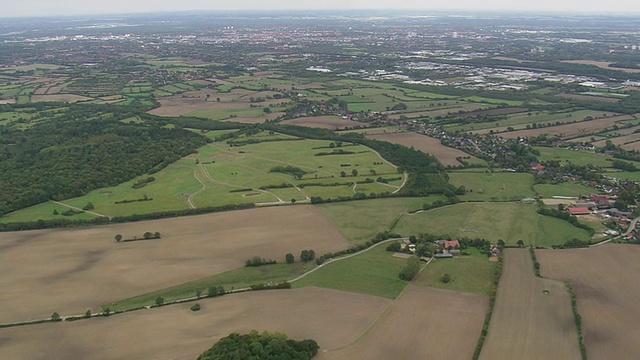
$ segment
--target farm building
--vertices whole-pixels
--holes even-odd
[[[573,207],[567,209],[571,215],[586,215],[590,214],[590,212],[589,208],[585,207]]]
[[[448,241],[444,241],[443,244],[444,249],[456,249],[460,247],[460,244],[458,240],[452,240]]]

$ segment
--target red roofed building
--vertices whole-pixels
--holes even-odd
[[[567,209],[571,215],[586,215],[590,214],[590,212],[589,208],[585,207],[573,207]]]
[[[453,240],[449,241],[444,241],[443,245],[444,249],[459,248],[460,246],[460,244],[458,240]]]

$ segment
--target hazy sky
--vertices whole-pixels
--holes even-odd
[[[0,17],[43,16],[153,12],[196,10],[217,10],[310,9],[422,9],[516,10],[539,11],[640,13],[640,1],[634,0],[506,0],[437,0],[402,0],[398,1],[378,0],[322,0],[318,1],[298,0],[177,0],[0,0]]]

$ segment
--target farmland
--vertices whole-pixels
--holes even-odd
[[[190,303],[136,312],[122,316],[116,316],[59,324],[47,324],[2,330],[3,345],[0,349],[0,357],[8,359],[15,358],[38,358],[46,351],[49,359],[65,359],[89,357],[99,353],[101,359],[152,359],[156,358],[193,359],[219,339],[235,331],[248,332],[253,329],[283,332],[294,338],[311,338],[316,340],[324,350],[343,347],[354,341],[371,326],[375,319],[391,303],[388,299],[317,288],[307,288],[282,291],[251,292],[198,301],[203,309],[197,312],[189,311]]]
[[[593,248],[565,250],[559,252],[543,250],[536,251],[541,267],[541,273],[544,277],[571,282],[577,297],[578,310],[582,318],[585,345],[589,359],[629,358],[640,351],[637,340],[638,332],[637,324],[640,319],[640,313],[635,305],[640,289],[640,282],[635,274],[640,270],[637,259],[640,254],[640,249],[635,245],[607,244]]]
[[[545,359],[555,358],[570,359],[581,359],[578,343],[578,336],[572,310],[570,296],[563,283],[552,280],[536,278],[533,272],[533,263],[527,249],[507,249],[504,254],[504,267],[488,332],[480,357],[482,359],[536,358]]]
[[[423,358],[425,354],[438,359],[470,359],[481,331],[488,301],[486,296],[474,294],[467,294],[444,290],[413,285],[408,286],[400,298],[393,303],[393,307],[379,319],[367,333],[355,342],[346,347],[327,351],[318,356],[318,360],[339,359],[414,359]]]
[[[13,310],[0,314],[0,322],[18,321],[49,316],[54,310],[64,314],[82,313],[87,309],[100,310],[100,305],[235,269],[244,265],[244,261],[254,256],[281,260],[288,251],[297,254],[304,249],[314,249],[318,254],[346,249],[347,243],[313,206],[296,206],[259,209],[87,228],[35,231],[0,234],[3,251],[0,257],[0,270],[6,274],[0,281],[0,304]],[[145,231],[160,232],[162,239],[138,242],[116,243],[113,235],[120,233],[126,238],[142,235]],[[24,296],[37,288],[48,296],[44,297]]]
[[[461,200],[468,201],[476,201],[480,200],[487,201],[501,201],[518,200],[529,197],[533,197],[536,194],[531,190],[535,180],[531,174],[521,173],[492,173],[488,172],[484,173],[470,172],[453,172],[449,174],[451,183],[456,186],[464,186],[466,190],[465,194],[460,196]]]
[[[377,140],[386,141],[403,145],[409,147],[413,147],[416,149],[435,156],[444,166],[457,166],[461,165],[459,158],[470,158],[469,162],[479,162],[480,160],[466,153],[456,149],[442,145],[439,140],[420,134],[409,132],[405,132],[401,133],[393,133],[378,135],[367,135],[367,137]]]
[[[504,240],[506,244],[514,245],[521,239],[526,245],[543,246],[549,246],[562,244],[575,237],[588,242],[591,236],[586,230],[575,227],[567,222],[559,219],[537,214],[535,205],[515,203],[463,203],[403,216],[392,231],[406,236],[426,233],[447,235],[455,237],[483,238],[495,243],[499,239]]]

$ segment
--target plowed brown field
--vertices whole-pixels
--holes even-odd
[[[578,310],[582,318],[583,333],[589,359],[636,359],[640,353],[640,309],[637,302],[640,297],[640,245],[607,244],[587,249],[555,250],[536,250],[538,260],[541,264],[541,272],[543,276],[568,281],[572,283],[577,299]]]
[[[0,233],[0,307],[7,311],[0,311],[0,323],[48,317],[55,311],[63,315],[79,314],[89,309],[99,312],[101,304],[134,296],[244,266],[244,261],[254,256],[260,256],[269,259],[283,259],[287,252],[297,254],[304,249],[314,249],[317,254],[345,249],[349,244],[314,206],[292,206],[265,208],[87,228],[60,229],[9,233]],[[146,231],[161,233],[162,239],[135,242],[115,243],[114,236],[119,233],[126,238],[139,237]]]
[[[581,359],[579,348],[577,331],[572,310],[570,295],[562,282],[534,277],[532,261],[528,249],[507,249],[504,254],[504,266],[495,304],[485,343],[479,359],[493,360],[500,359]]]

